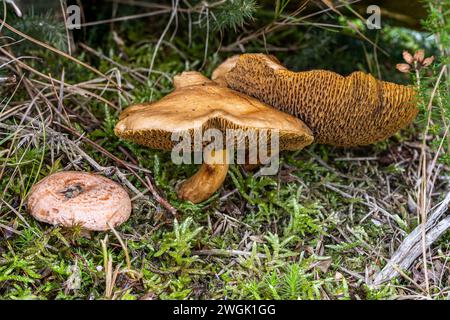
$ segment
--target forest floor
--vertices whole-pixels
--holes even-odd
[[[0,298],[7,299],[391,299],[418,298],[448,299],[450,292],[450,232],[442,236],[406,270],[393,279],[375,287],[372,278],[382,269],[405,238],[420,222],[419,196],[423,173],[423,155],[427,160],[429,181],[426,192],[429,211],[443,199],[449,189],[449,165],[434,158],[445,152],[435,144],[448,144],[448,119],[441,113],[447,127],[425,126],[427,115],[422,109],[416,122],[387,140],[370,146],[354,148],[342,148],[313,144],[301,151],[282,153],[279,173],[274,176],[262,176],[233,164],[223,187],[208,201],[196,205],[178,200],[174,187],[196,171],[196,165],[174,165],[168,153],[152,150],[117,138],[112,131],[120,113],[129,104],[158,99],[172,91],[172,76],[184,70],[199,70],[208,76],[231,52],[210,49],[207,59],[203,59],[204,45],[184,50],[179,34],[169,42],[170,34],[162,41],[155,56],[156,38],[144,38],[136,29],[128,30],[123,25],[101,42],[78,40],[71,58],[27,39],[20,43],[4,38],[8,45],[0,46],[0,64],[5,63],[1,76],[15,76],[1,88],[0,113]],[[32,185],[47,175],[62,170],[90,171],[106,175],[126,187],[133,201],[133,213],[127,222],[110,232],[87,232],[77,228],[65,229],[38,222],[27,213],[26,197]],[[416,85],[408,77],[395,70],[403,49],[436,48],[425,35],[402,28],[392,27],[385,33],[402,35],[398,38],[387,36],[378,44],[391,54],[378,57],[366,50],[367,41],[359,38],[358,53],[367,59],[359,64],[343,61],[322,61],[319,55],[306,62],[300,53],[284,52],[279,58],[291,68],[332,68],[345,73],[352,69],[374,72],[385,79]],[[440,69],[422,75],[424,97],[429,97],[435,84],[440,88],[447,79],[438,77]],[[176,219],[152,194],[150,185],[178,211]],[[329,49],[343,36],[330,33],[330,41],[321,45]],[[17,40],[25,37],[8,29],[8,35]],[[264,51],[255,45],[250,50]],[[439,103],[433,104],[439,115]],[[133,173],[122,164],[133,167]]]

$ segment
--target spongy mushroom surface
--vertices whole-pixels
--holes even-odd
[[[267,130],[270,139],[271,130],[277,130],[279,134],[279,150],[298,150],[311,143],[313,139],[311,131],[301,120],[273,108],[261,102],[256,99],[217,84],[197,72],[185,72],[180,76],[174,78],[175,90],[157,102],[134,105],[128,108],[121,114],[120,119],[115,128],[115,135],[155,149],[170,150],[178,143],[171,139],[173,133],[180,132],[188,132],[193,138],[195,130],[205,130],[213,128],[225,133],[227,129],[240,129],[244,132],[251,130]]]
[[[54,225],[60,225],[66,227],[79,226],[88,230],[103,231],[119,225],[128,219],[132,210],[131,205],[131,201],[127,192],[117,183],[103,176],[83,172],[67,171],[53,174],[43,179],[33,186],[28,197],[27,207],[30,214],[38,220],[44,222]]]
[[[355,146],[371,144],[389,137],[412,122],[418,112],[416,105],[416,92],[412,88],[392,83],[377,80],[373,76],[360,72],[355,72],[345,77],[330,71],[318,70],[299,72],[293,72],[288,70],[271,57],[261,54],[243,54],[235,62],[235,66],[224,76],[229,87],[258,99],[278,109],[293,115],[304,121],[307,126],[312,130],[316,142],[338,146]]]
[[[240,56],[238,55],[233,55],[220,64],[213,72],[211,76],[211,79],[220,85],[227,86],[225,76],[236,64],[236,63]]]
[[[233,55],[224,61],[212,72],[211,79],[220,85],[226,86],[228,85],[226,81],[226,74],[230,72],[235,66],[240,57],[240,55]],[[280,63],[278,59],[275,56],[271,55],[266,55],[266,57],[270,59],[276,63]]]

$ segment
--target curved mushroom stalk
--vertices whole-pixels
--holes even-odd
[[[259,162],[254,164],[249,164],[247,163],[242,165],[242,168],[247,172],[249,172],[254,171],[258,169],[263,165]]]
[[[182,183],[178,191],[178,195],[180,199],[191,201],[193,203],[199,203],[207,199],[217,191],[223,183],[226,177],[229,168],[228,153],[226,149],[216,152],[212,151],[204,160],[204,162],[196,173]]]
[[[279,153],[268,150],[268,152],[265,157],[264,160],[258,159],[255,163],[251,163],[248,154],[247,155],[246,159],[246,163],[242,164],[242,168],[247,172],[250,172],[255,171],[266,165],[270,162],[270,159],[276,156],[279,156]]]

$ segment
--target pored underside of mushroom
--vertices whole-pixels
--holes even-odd
[[[211,76],[211,79],[218,84],[223,86],[227,86],[226,80],[225,79],[225,75],[235,66],[238,59],[239,59],[240,55],[233,55],[220,64],[213,72]]]
[[[174,78],[175,90],[157,102],[140,104],[129,107],[121,114],[120,119],[115,128],[116,136],[156,149],[170,150],[178,143],[170,138],[174,132],[188,132],[194,142],[194,131],[199,129],[203,132],[211,128],[217,129],[226,135],[226,129],[240,129],[244,133],[250,130],[257,131],[265,129],[270,137],[271,130],[277,130],[279,134],[279,143],[280,150],[299,150],[313,142],[313,137],[311,131],[301,120],[273,108],[261,102],[256,99],[217,84],[197,72],[185,72],[180,76]],[[246,140],[245,145],[249,144],[248,137],[242,135]],[[237,139],[234,144],[239,145]]]
[[[226,74],[234,68],[241,55],[236,54],[228,58],[220,64],[217,68],[213,70],[211,77],[211,79],[220,85],[224,86],[228,85],[226,81]],[[275,56],[271,55],[266,55],[267,58],[278,64],[280,64],[280,62]]]
[[[355,72],[345,77],[330,71],[317,70],[301,72],[293,72],[288,70],[274,59],[262,54],[243,54],[235,62],[235,66],[225,75],[226,83],[231,88],[256,98],[280,110],[293,115],[304,121],[313,132],[316,142],[338,146],[355,146],[371,144],[389,137],[412,122],[418,112],[416,105],[416,92],[412,88],[375,79],[373,76],[360,72]]]

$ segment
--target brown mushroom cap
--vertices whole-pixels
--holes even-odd
[[[378,80],[372,76],[361,72],[355,72],[345,77],[329,71],[317,70],[302,72],[291,72],[272,58],[262,54],[242,54],[235,63],[235,67],[230,70],[225,76],[227,84],[231,88],[254,97],[278,109],[296,116],[305,122],[313,132],[316,142],[339,146],[354,146],[371,144],[387,138],[410,123],[414,119],[418,112],[415,99],[417,93],[412,88]]]
[[[197,72],[185,72],[174,78],[175,90],[157,102],[135,105],[128,108],[120,115],[120,119],[115,128],[115,132],[118,136],[155,149],[171,150],[176,143],[170,139],[173,132],[188,132],[193,136],[193,130],[215,128],[225,133],[227,129],[258,130],[279,130],[280,150],[299,150],[313,142],[313,137],[309,128],[300,120],[292,116],[277,110],[255,99],[225,87],[218,85]]]
[[[120,119],[115,128],[115,135],[152,148],[171,150],[177,142],[172,141],[172,133],[190,134],[191,138],[191,152],[195,143],[194,135],[196,131],[201,133],[209,129],[217,129],[226,136],[220,150],[216,150],[205,156],[204,161],[197,173],[184,181],[178,190],[178,197],[198,204],[207,199],[219,189],[226,176],[230,157],[228,148],[232,142],[234,148],[248,148],[250,143],[261,142],[252,140],[259,137],[254,134],[264,130],[267,134],[267,147],[270,154],[270,137],[275,129],[279,137],[278,151],[285,150],[299,150],[314,141],[311,131],[301,120],[277,110],[255,99],[220,85],[197,72],[185,72],[174,78],[175,90],[157,102],[135,105],[128,108],[121,114]],[[243,130],[230,139],[227,135],[227,129],[239,129]]]
[[[69,171],[56,173],[46,177],[33,186],[28,197],[28,209],[31,215],[40,221],[55,225],[61,225],[65,227],[70,227],[78,225],[85,229],[98,231],[102,231],[110,229],[110,225],[114,227],[123,223],[129,218],[131,211],[131,201],[127,192],[117,183],[109,179],[99,175],[88,173]]]

